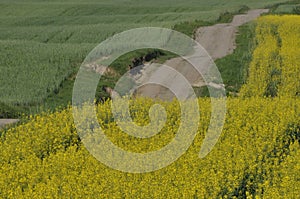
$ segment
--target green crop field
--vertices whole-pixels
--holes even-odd
[[[0,1],[0,54],[1,58],[0,65],[0,102],[10,106],[19,106],[26,109],[38,106],[54,107],[60,104],[66,104],[70,99],[70,82],[65,82],[70,76],[74,76],[85,56],[100,42],[116,33],[133,28],[151,26],[172,28],[176,26],[178,30],[188,34],[198,26],[195,22],[194,26],[178,25],[186,22],[192,22],[196,20],[213,22],[224,12],[236,12],[244,5],[253,8],[260,8],[272,5],[283,1],[274,0],[262,1],[257,0],[248,2],[233,0],[221,2],[217,0],[209,1],[197,1],[193,0],[185,1],[138,1],[134,0],[100,1],[85,1],[81,0],[65,1],[48,1],[36,0],[34,1]],[[55,100],[55,96],[60,92],[62,100]]]
[[[300,0],[287,1],[281,0],[255,0],[251,1],[233,0],[166,0],[160,1],[128,0],[0,0],[0,199],[17,198],[142,198],[194,198],[275,199],[279,198],[296,199],[300,194],[300,79]],[[167,27],[195,38],[197,27],[219,24],[223,29],[229,26],[220,23],[230,23],[234,16],[255,8],[270,8],[269,12],[255,20],[237,27],[236,47],[233,53],[214,61],[225,83],[211,81],[207,86],[192,85],[198,99],[183,101],[175,98],[172,102],[140,97],[122,98],[117,105],[109,98],[115,93],[109,93],[103,86],[113,87],[123,74],[127,72],[136,59],[142,57],[142,64],[148,55],[156,55],[150,61],[162,63],[177,56],[173,53],[151,48],[130,52],[121,56],[110,65],[109,72],[103,75],[96,89],[95,100],[90,106],[81,106],[76,103],[71,104],[73,89],[77,73],[86,56],[101,42],[117,33],[137,27]],[[209,97],[208,87],[226,90],[227,97]],[[85,83],[73,93],[85,95]],[[18,122],[7,126],[8,118],[18,118]],[[164,41],[169,40],[169,35],[160,39]],[[89,79],[83,76],[84,83]],[[180,92],[186,89],[180,86]]]

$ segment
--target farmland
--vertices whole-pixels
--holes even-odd
[[[299,163],[300,142],[299,138],[300,128],[300,103],[298,94],[299,60],[298,48],[300,43],[299,26],[295,25],[300,22],[300,17],[296,15],[286,16],[265,16],[258,19],[255,29],[255,40],[258,41],[253,53],[253,57],[250,63],[248,78],[246,84],[242,86],[240,96],[235,98],[230,97],[227,102],[228,106],[227,115],[223,132],[216,146],[208,156],[202,159],[198,159],[198,153],[208,126],[211,112],[209,98],[199,98],[201,118],[199,124],[198,133],[192,145],[186,153],[170,166],[150,173],[132,174],[114,170],[98,162],[87,150],[82,143],[76,131],[72,115],[73,106],[54,113],[45,113],[41,115],[31,117],[29,122],[14,128],[4,131],[1,136],[0,148],[2,152],[0,160],[2,167],[0,182],[1,192],[1,197],[13,198],[24,197],[38,198],[42,196],[50,198],[105,198],[110,197],[121,198],[295,198],[299,192]],[[125,150],[139,152],[147,152],[159,149],[173,138],[180,122],[178,105],[177,101],[161,103],[166,109],[169,117],[162,131],[149,139],[141,140],[125,134],[119,129],[113,118],[110,101],[97,105],[97,114],[99,122],[112,142]],[[147,111],[154,102],[149,99],[137,99],[132,105],[134,121],[142,125],[148,124],[149,120]],[[278,82],[275,87],[270,87],[274,82]]]
[[[222,13],[236,12],[246,5],[250,8],[269,6],[282,1],[271,0],[267,1],[253,1],[246,3],[232,0],[222,4],[217,1],[188,1],[182,2],[166,1],[157,3],[145,1],[126,1],[122,0],[113,2],[107,1],[76,1],[54,1],[1,1],[0,24],[0,49],[1,61],[0,66],[1,70],[0,83],[0,102],[10,106],[19,106],[18,112],[34,113],[42,107],[53,109],[59,105],[65,105],[71,100],[70,89],[72,80],[85,56],[102,41],[113,34],[136,27],[153,26],[170,28],[176,26],[176,30],[188,33],[205,21],[212,23],[217,20]]]
[[[257,27],[258,31],[257,38],[257,43],[264,44],[257,46],[254,52],[254,58],[249,68],[250,73],[247,84],[242,88],[241,95],[244,96],[261,96],[274,97],[278,96],[282,97],[287,96],[297,96],[300,92],[300,85],[299,81],[294,81],[299,78],[300,67],[299,63],[300,59],[298,52],[300,45],[299,40],[300,34],[300,30],[298,25],[299,21],[299,16],[285,16],[277,17],[271,16],[269,17],[261,18],[261,21]],[[255,70],[257,72],[250,72]]]
[[[86,149],[77,135],[70,109],[33,118],[30,122],[8,131],[1,137],[2,141],[0,147],[2,152],[1,159],[2,168],[0,185],[2,197],[9,196],[13,198],[21,196],[38,198],[42,196],[52,198],[62,197],[67,198],[73,197],[78,198],[84,197],[105,198],[112,196],[116,198],[139,198],[143,197],[160,198],[196,197],[201,198],[237,197],[254,195],[258,197],[262,196],[292,198],[299,192],[299,181],[297,177],[299,173],[299,140],[296,136],[299,131],[299,99],[273,99],[253,98],[248,100],[230,99],[228,103],[228,115],[222,135],[214,149],[205,159],[198,159],[198,153],[209,121],[210,109],[209,100],[199,99],[200,109],[202,115],[197,136],[193,144],[185,155],[168,167],[150,173],[132,174],[114,170],[97,161]],[[110,101],[98,107],[98,116],[107,136],[118,146],[130,151],[141,152],[147,152],[159,149],[172,139],[178,127],[171,125],[178,120],[178,107],[173,104],[165,105],[170,117],[162,132],[149,139],[141,140],[124,134],[111,119]],[[138,114],[136,120],[142,124],[147,123],[146,110],[151,105],[150,101],[140,100],[133,108]]]
[[[72,0],[47,2],[39,0],[22,2],[16,1],[0,1],[0,16],[0,117],[18,117],[22,114],[20,123],[0,130],[0,198],[289,198],[298,198],[300,191],[300,84],[299,80],[300,74],[300,18],[297,14],[300,2],[295,1],[283,4],[282,1],[252,1],[248,3],[232,0],[221,3],[217,0],[209,1],[136,1],[130,0],[104,1],[90,1]],[[237,39],[237,49],[231,54],[216,61],[227,89],[226,117],[222,133],[212,151],[205,158],[199,158],[199,151],[207,134],[212,114],[212,99],[205,97],[200,97],[194,100],[199,106],[200,120],[187,114],[191,124],[197,124],[197,135],[185,154],[168,166],[148,173],[128,173],[113,169],[97,160],[86,147],[86,143],[96,130],[96,125],[89,123],[89,131],[82,137],[73,118],[78,107],[72,107],[70,103],[75,76],[86,55],[99,43],[115,33],[132,28],[146,26],[156,26],[173,28],[191,36],[197,26],[225,22],[233,18],[229,12],[238,13],[245,8],[245,4],[250,8],[270,7],[271,13],[239,28]],[[174,139],[182,121],[180,106],[181,102],[177,100],[169,102],[146,98],[138,97],[130,100],[130,114],[134,123],[144,127],[161,116],[156,113],[156,118],[151,118],[149,113],[152,105],[159,104],[164,108],[168,117],[161,131],[150,138],[142,139],[124,133],[116,121],[110,99],[95,106],[97,119],[105,134],[113,144],[127,151],[144,154],[159,150]],[[141,55],[148,49],[123,56],[111,66],[117,76],[104,76],[104,81],[100,85],[109,83],[113,84],[126,69],[127,63],[132,57]],[[80,117],[88,119],[93,112],[87,111]],[[164,62],[171,54],[166,54],[157,61]],[[114,153],[107,152],[108,158],[114,158]]]

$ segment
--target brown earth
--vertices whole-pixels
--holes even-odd
[[[245,14],[236,15],[231,23],[218,24],[211,26],[206,27],[202,27],[197,30],[195,34],[195,40],[201,44],[206,50],[213,60],[215,60],[226,56],[232,53],[236,47],[235,40],[238,28],[240,26],[255,19],[264,13],[268,13],[268,9],[259,9],[255,10],[251,10]],[[191,64],[187,63],[184,59],[178,57],[169,60],[163,64],[173,68],[185,77],[192,86],[200,87],[207,85],[202,79],[202,78],[194,68]],[[153,66],[151,69],[147,69],[147,64],[141,71],[141,75],[134,77],[134,80],[141,83],[149,79],[149,77],[154,78],[163,78],[163,81],[168,82],[168,84],[174,85],[180,89],[181,85],[176,76],[172,75],[171,76],[167,70],[160,70],[157,66],[156,70],[153,70]],[[161,86],[153,85],[146,85],[141,87],[137,90],[136,94],[150,97],[155,98],[160,98],[166,100],[171,99],[175,97],[168,89]],[[0,128],[6,125],[12,124],[20,121],[16,119],[0,119]],[[214,85],[214,83],[210,82],[209,85],[218,88],[225,86],[223,85]],[[205,66],[205,63],[200,64]]]
[[[211,26],[206,27],[202,27],[197,30],[195,35],[196,41],[200,43],[206,50],[214,60],[221,58],[233,53],[233,51],[236,47],[235,41],[237,30],[238,32],[238,27],[257,18],[262,14],[268,12],[268,9],[259,9],[255,10],[250,10],[248,13],[234,16],[233,21],[230,23],[218,24]]]
[[[12,124],[17,122],[20,120],[16,119],[0,119],[0,129],[4,127],[6,125]]]
[[[201,44],[208,53],[213,60],[219,59],[233,53],[233,52],[236,47],[235,39],[238,31],[238,27],[259,17],[260,15],[269,11],[268,9],[258,9],[254,10],[250,10],[245,14],[235,15],[231,23],[216,24],[216,25],[204,27],[199,28],[195,33],[195,40]],[[212,82],[206,83],[203,80],[201,76],[194,68],[194,67],[182,58],[178,57],[168,60],[163,64],[171,67],[175,69],[184,76],[189,81],[192,86],[197,87],[208,85],[212,86],[219,89],[226,85],[221,84],[219,85]],[[161,86],[146,85],[141,87],[137,90],[136,94],[153,98],[169,99],[175,96],[167,89]],[[180,82],[170,74],[166,73],[162,70],[157,69],[156,71],[148,71],[146,66],[141,71],[141,76],[134,78],[138,81],[143,82],[146,77],[144,76],[153,76],[157,75],[161,78],[165,79],[164,81],[172,85],[180,85]],[[207,67],[207,59],[203,59],[203,63],[199,63],[203,67]]]

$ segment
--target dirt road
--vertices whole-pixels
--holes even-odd
[[[195,35],[196,41],[200,43],[207,51],[214,60],[224,57],[229,54],[233,53],[233,52],[236,47],[235,40],[239,25],[240,26],[257,18],[262,14],[268,12],[268,9],[258,9],[256,10],[251,10],[246,14],[236,15],[231,23],[218,24],[211,26],[206,27],[202,27],[197,30]]]
[[[196,41],[200,43],[206,50],[213,60],[221,58],[232,53],[236,47],[235,40],[238,27],[257,18],[263,13],[269,12],[267,9],[258,9],[256,10],[252,10],[245,14],[240,15],[236,15],[231,23],[221,24],[217,24],[213,26],[202,27],[197,30],[195,35]],[[183,84],[179,81],[180,77],[170,73],[169,70],[160,69],[159,67],[148,67],[147,65],[140,71],[141,75],[134,76],[134,80],[140,84],[151,79],[156,81],[165,82],[169,85],[173,85],[173,88],[180,92],[180,90],[184,91],[182,87]],[[192,86],[199,87],[206,85],[198,73],[191,64],[187,63],[183,58],[177,57],[169,60],[163,64],[173,68],[185,77]],[[148,85],[140,87],[135,94],[155,98],[160,98],[164,100],[169,100],[175,97],[167,88],[155,85]],[[18,122],[16,119],[0,119],[0,128],[6,125]],[[220,89],[223,85],[217,85],[209,81],[209,85]],[[207,62],[204,58],[202,65],[206,68]]]
[[[197,30],[195,34],[195,40],[203,46],[213,60],[219,59],[224,57],[232,53],[236,47],[235,41],[238,27],[259,17],[260,15],[269,11],[268,9],[259,9],[255,10],[251,10],[244,14],[234,16],[232,23],[217,24],[212,26],[202,27]],[[197,87],[208,85],[218,88],[226,86],[224,85],[217,85],[211,82],[206,84],[198,73],[191,64],[188,63],[183,59],[179,57],[171,59],[163,64],[171,67],[175,69],[187,79],[192,86]],[[153,98],[160,98],[165,100],[173,98],[174,96],[168,89],[161,86],[150,85],[148,86],[143,86],[138,89],[136,93],[138,95],[145,96]],[[153,76],[150,78],[155,79],[155,76],[162,78],[166,81],[172,81],[167,84],[174,85],[180,85],[176,77],[173,76],[158,68],[157,71],[149,70],[145,66],[141,71],[142,76],[136,77],[136,81],[140,81],[140,83],[146,80],[150,79],[144,76]],[[203,59],[203,63],[200,63],[201,67],[207,67],[207,60]]]
[[[17,122],[20,120],[16,119],[0,119],[0,129],[6,125],[12,124]]]

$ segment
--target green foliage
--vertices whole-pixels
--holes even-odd
[[[232,12],[226,11],[220,14],[218,18],[214,21],[205,21],[199,20],[191,21],[187,21],[180,23],[176,24],[173,28],[175,30],[183,33],[191,37],[193,37],[196,29],[202,26],[208,26],[212,25],[216,23],[230,23],[232,20],[234,15],[243,13],[249,10],[249,7],[244,5],[245,6],[241,6],[238,10]]]
[[[244,25],[239,28],[239,32],[236,39],[236,43],[237,47],[232,54],[220,59],[216,60],[216,64],[222,76],[223,81],[226,86],[227,92],[232,94],[237,93],[241,87],[245,83],[247,76],[247,72],[249,64],[252,59],[252,53],[255,47],[255,40],[254,42],[255,34],[255,23],[249,23]]]
[[[70,75],[77,71],[82,60],[86,55],[87,52],[91,49],[91,45],[73,45],[65,44],[61,45],[55,44],[48,44],[48,45],[40,43],[28,41],[0,41],[1,47],[0,55],[2,58],[0,61],[0,68],[2,77],[0,79],[0,101],[3,102],[18,105],[32,105],[40,103],[51,94],[59,89],[62,82]]]
[[[194,21],[190,22],[184,22],[177,24],[172,28],[175,30],[181,32],[189,36],[193,37],[196,29],[202,26],[208,26],[213,24],[210,22],[203,21],[197,20]]]
[[[276,97],[278,94],[278,84],[281,82],[276,81],[272,81],[268,83],[266,90],[264,95],[267,97]]]
[[[299,10],[300,1],[298,0],[289,0],[291,1],[281,2],[283,3],[278,3],[270,7],[270,9],[271,13],[278,14],[298,14],[300,13]]]
[[[0,103],[0,118],[16,118],[20,116],[22,111],[24,111],[20,108],[16,107],[5,104],[1,102]]]
[[[195,93],[197,97],[211,97],[211,95],[209,91],[210,88],[216,95],[219,90],[214,88],[215,87],[207,86],[203,86],[201,87],[193,87]]]
[[[300,5],[298,5],[293,8],[293,10],[294,8],[293,13],[298,14],[300,14]]]
[[[233,12],[226,11],[220,14],[219,18],[217,20],[218,23],[230,23],[233,19],[234,15],[238,14],[242,14],[246,12],[250,9],[247,5],[242,5],[244,6],[239,7],[239,9]]]
[[[20,106],[26,106],[32,111],[38,110],[41,104],[46,107],[53,107],[61,103],[66,105],[70,99],[69,93],[63,86],[72,84],[63,82],[74,74],[89,51],[106,38],[124,30],[138,27],[153,26],[170,28],[175,26],[178,31],[191,35],[197,26],[217,22],[220,13],[227,13],[219,18],[222,22],[230,18],[228,14],[246,10],[246,6],[241,6],[241,3],[234,0],[226,1],[226,5],[216,0],[208,1],[200,1],[190,0],[182,2],[169,0],[165,1],[134,1],[128,0],[106,1],[96,1],[68,0],[63,2],[57,1],[46,1],[38,0],[25,2],[16,0],[12,1],[1,1],[0,6],[0,53],[1,57],[0,66],[0,102],[9,103]],[[256,0],[246,3],[248,7],[253,8],[262,7],[268,4],[282,2],[277,0],[260,1]],[[126,65],[116,63],[115,72],[122,74],[125,70]],[[174,55],[169,54],[160,59],[164,60]]]

